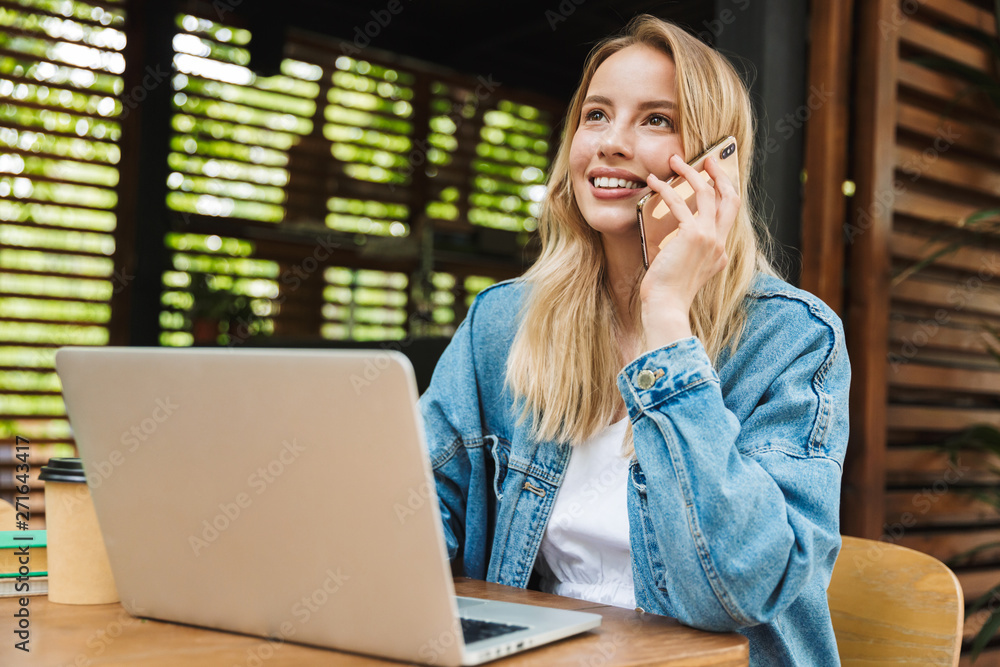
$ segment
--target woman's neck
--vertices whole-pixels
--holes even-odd
[[[603,243],[608,288],[620,322],[632,329],[633,318],[631,314],[633,296],[637,286],[636,282],[639,278],[639,267],[641,263],[641,251],[637,244],[629,243],[633,239],[605,234],[602,239]]]
[[[623,366],[636,357],[641,348],[641,335],[636,317],[632,314],[634,295],[639,274],[634,262],[636,258],[625,244],[617,243],[605,237],[604,251],[605,257],[606,284],[617,319],[614,328]]]
[[[641,354],[643,344],[641,331],[638,325],[638,318],[633,316],[632,310],[635,291],[641,275],[639,269],[642,260],[637,238],[602,234],[607,287],[617,317],[617,323],[614,328],[622,368]],[[628,415],[623,401],[619,400],[611,422],[614,423]]]

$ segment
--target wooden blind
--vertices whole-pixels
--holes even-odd
[[[543,182],[554,148],[553,134],[559,103],[506,88],[488,76],[461,75],[389,53],[363,51],[346,55],[333,40],[298,31],[290,31],[278,76],[263,77],[251,71],[251,32],[207,18],[209,13],[177,16],[168,207],[172,211],[174,232],[166,238],[173,264],[163,276],[162,345],[315,339],[393,340],[409,336],[449,335],[464,314],[471,296],[492,282],[521,273],[544,189]],[[200,326],[205,313],[222,311],[230,324]]]
[[[112,257],[115,253],[116,207],[124,73],[125,12],[118,1],[58,2],[54,0],[0,1],[0,498],[13,499],[15,437],[30,439],[32,527],[39,527],[44,508],[37,475],[40,466],[52,457],[75,455],[54,366],[54,351],[60,345],[99,345],[107,343],[110,302],[116,286]]]
[[[125,255],[139,228],[119,228],[118,206],[135,199],[134,192],[118,192],[121,147],[140,138],[123,136],[152,87],[170,86],[169,126],[161,128],[170,143],[164,203],[169,231],[161,238],[170,258],[160,278],[160,344],[167,345],[305,342],[343,339],[376,341],[451,334],[475,294],[494,281],[519,274],[529,256],[561,103],[495,82],[490,75],[464,75],[390,53],[359,51],[345,56],[334,40],[299,31],[286,34],[286,53],[272,77],[251,70],[252,34],[243,26],[214,20],[218,12],[206,3],[180,2],[172,32],[173,65],[150,83],[129,69],[133,88],[125,91],[125,54],[143,35],[128,35],[124,1],[0,0],[0,459],[0,497],[12,498],[15,438],[31,440],[31,487],[38,490],[37,467],[53,456],[72,456],[75,450],[53,365],[54,350],[61,345],[101,345],[126,338],[124,288],[133,289],[135,276],[122,270],[152,260]],[[36,519],[43,517],[43,496],[33,491],[29,502]],[[143,114],[146,125],[163,114]]]
[[[984,6],[960,0],[883,1],[860,6],[858,120],[855,138],[857,195],[845,230],[850,254],[848,329],[854,371],[851,455],[853,462],[845,477],[844,531],[913,547],[947,561],[974,547],[1000,539],[1000,512],[980,495],[998,488],[997,460],[968,451],[953,462],[938,445],[963,427],[982,422],[1000,426],[1000,368],[988,328],[1000,328],[1000,244],[995,237],[978,237],[960,230],[966,217],[977,210],[1000,207],[1000,113],[973,84],[978,74],[996,78],[996,61],[988,40],[997,40],[994,17]],[[1000,550],[994,546],[954,565],[968,602],[1000,582]],[[970,245],[901,280],[906,268],[944,245],[943,235],[957,233]],[[1000,664],[1000,650],[994,649],[975,664]],[[966,623],[967,639],[981,628],[982,616]]]

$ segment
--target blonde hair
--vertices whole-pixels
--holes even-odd
[[[631,321],[623,321],[614,306],[600,235],[587,224],[576,203],[569,166],[570,148],[588,88],[598,66],[614,53],[636,44],[651,46],[670,56],[675,64],[677,116],[675,121],[688,161],[722,136],[733,135],[739,147],[741,209],[726,242],[727,265],[698,292],[690,312],[691,331],[701,340],[714,365],[722,349],[736,346],[745,322],[744,299],[757,271],[775,275],[766,253],[771,240],[766,228],[750,211],[748,194],[753,154],[754,121],[748,91],[730,61],[679,27],[646,14],[633,19],[620,36],[608,38],[591,50],[578,87],[569,105],[561,142],[549,176],[547,192],[539,218],[541,255],[521,279],[530,286],[522,324],[507,360],[507,384],[522,403],[522,421],[530,417],[535,438],[577,444],[607,427],[622,403],[615,380],[623,365],[618,338],[623,331],[641,330],[638,291],[644,270],[638,265],[632,290]],[[630,429],[625,450],[631,452]]]

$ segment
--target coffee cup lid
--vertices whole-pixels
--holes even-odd
[[[86,479],[83,469],[81,458],[51,458],[46,466],[42,466],[39,477],[43,481],[81,483],[86,483]]]

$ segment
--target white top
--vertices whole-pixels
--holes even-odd
[[[630,609],[635,607],[634,583],[631,562],[626,496],[629,461],[621,452],[627,425],[625,418],[578,445],[574,445],[563,483],[558,492],[540,548],[539,568],[542,591]]]

